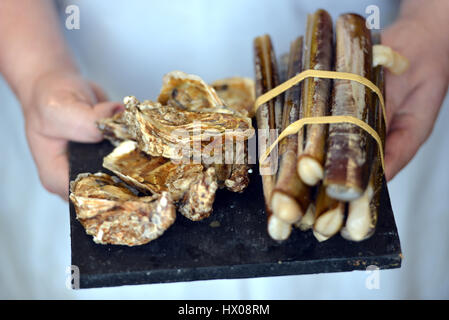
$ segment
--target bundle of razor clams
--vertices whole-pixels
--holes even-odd
[[[275,152],[259,164],[263,185],[263,190],[268,216],[268,233],[273,239],[281,241],[288,238],[295,227],[303,231],[311,230],[318,241],[324,241],[339,233],[346,239],[352,241],[362,241],[372,236],[376,228],[383,177],[383,170],[377,143],[370,135],[357,125],[350,123],[309,124],[280,141]],[[290,52],[277,61],[272,42],[268,34],[254,39],[254,50],[256,97],[260,97],[285,81],[306,70],[320,70],[350,73],[364,77],[374,83],[384,95],[384,66],[392,73],[399,74],[408,69],[408,61],[388,47],[373,43],[379,41],[366,26],[364,17],[354,14],[344,14],[338,17],[335,26],[335,44],[332,18],[325,10],[319,10],[308,16],[305,37],[300,36],[291,43]],[[378,96],[363,84],[350,80],[317,78],[306,79],[257,108],[256,116],[259,133],[259,145],[269,146],[274,140],[269,132],[281,132],[295,121],[307,117],[340,116],[351,116],[365,122],[377,132],[383,145],[385,140],[385,120]]]

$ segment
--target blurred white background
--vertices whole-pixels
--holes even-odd
[[[19,104],[2,78],[0,82],[1,111],[0,124],[1,167],[0,171],[0,299],[111,299],[281,299],[392,299],[449,298],[449,278],[446,268],[449,258],[449,207],[446,202],[449,189],[448,146],[449,99],[446,99],[432,135],[411,163],[388,185],[401,241],[404,258],[401,269],[380,271],[380,289],[370,290],[364,285],[368,275],[365,271],[342,273],[234,280],[218,280],[94,289],[73,291],[66,289],[66,267],[70,265],[70,237],[68,204],[57,197],[46,192],[40,184],[35,166],[27,146],[22,115]],[[135,95],[140,99],[155,99],[158,93],[164,73],[177,69],[200,75],[207,81],[236,75],[253,77],[252,40],[255,36],[267,33],[271,35],[278,54],[287,52],[290,41],[304,32],[306,15],[320,7],[329,11],[335,19],[341,13],[350,11],[365,15],[366,5],[375,4],[380,8],[382,29],[394,19],[397,12],[397,1],[232,1],[129,1],[121,7],[117,2],[96,0],[92,1],[59,1],[59,11],[64,22],[65,7],[70,4],[79,5],[81,17],[79,30],[64,31],[86,76],[102,85],[113,99],[120,100],[127,95]]]

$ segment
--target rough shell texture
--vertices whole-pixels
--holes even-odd
[[[193,111],[227,113],[231,113],[239,116],[250,117],[254,116],[255,86],[254,81],[249,78],[235,77],[222,79],[215,81],[209,86],[202,80],[198,76],[176,71],[167,74],[164,78],[163,85],[158,101],[162,103],[180,106],[189,111]],[[226,164],[223,158],[220,162],[216,162],[212,165],[215,169],[219,188],[225,187],[232,192],[242,192],[247,186],[249,182],[248,170],[249,166],[246,164]],[[217,99],[217,95],[221,100]]]
[[[203,146],[217,143],[223,147],[223,137],[231,138],[236,137],[247,139],[251,137],[254,133],[250,119],[246,117],[241,117],[226,113],[210,112],[193,112],[171,106],[164,106],[157,102],[145,101],[141,103],[134,97],[125,97],[124,102],[126,107],[125,118],[132,136],[138,143],[139,149],[153,156],[161,156],[172,159],[179,159],[187,157],[192,157],[196,151],[202,152]]]
[[[173,71],[163,76],[163,83],[158,100],[162,105],[171,105],[182,109],[186,109],[192,111],[201,111],[209,109],[223,108],[224,104],[212,87],[208,85],[199,77],[195,75],[189,74],[179,71]]]
[[[255,115],[254,111],[255,93],[255,85],[253,80],[249,78],[235,77],[230,78],[222,79],[213,82],[211,85],[215,90],[217,94],[224,103],[227,106],[233,110],[241,114],[251,118]]]
[[[137,147],[137,143],[133,141],[125,141],[113,150],[113,152],[104,158],[103,166],[116,174],[123,180],[141,191],[154,193],[158,194],[164,192],[168,192],[173,200],[178,203],[181,212],[187,212],[186,217],[199,220],[211,214],[213,202],[217,188],[217,179],[214,168],[205,172],[202,164],[176,162],[160,157],[151,157],[140,151]],[[181,210],[182,208],[191,203],[196,203],[197,199],[201,199],[201,205],[197,205]]]
[[[234,116],[244,120],[248,124],[255,98],[254,83],[251,79],[235,77],[215,81],[214,84],[218,90],[218,97],[216,91],[197,76],[175,71],[165,75],[161,92],[158,101],[163,104],[175,106],[173,118],[177,117],[179,113],[178,109],[194,112],[195,121],[203,121],[198,112],[204,113],[209,112],[213,113],[219,119],[221,114],[226,113],[228,118]],[[191,139],[184,141],[177,145],[170,141],[162,152],[156,138],[144,133],[140,139],[139,131],[135,133],[139,142],[139,147],[153,155],[160,154],[177,159],[183,155],[189,157],[193,155],[187,150],[197,151],[201,149],[201,156],[205,155],[206,147],[215,150],[215,146],[219,147],[223,140],[220,136],[211,137],[212,142],[206,146],[205,142],[192,144]],[[214,161],[214,165],[206,165],[206,167],[213,166],[215,170],[219,187],[225,187],[234,192],[242,192],[249,183],[248,172],[249,166],[245,164],[227,164],[221,157],[218,162]],[[236,132],[235,136],[243,136],[246,140],[252,133],[252,126],[248,125],[249,130],[241,133]],[[205,123],[204,129],[218,130],[217,128]],[[164,153],[165,149],[178,151],[177,156],[170,152]],[[133,99],[128,99],[130,104],[138,105],[140,103]],[[235,129],[235,125],[225,129]],[[195,136],[195,132],[191,132],[189,136]],[[231,135],[227,134],[225,140],[229,139]],[[210,122],[217,122],[212,117]],[[207,156],[214,157],[213,152]],[[196,129],[197,134],[202,130]],[[142,146],[151,146],[148,149]],[[204,140],[207,139],[203,132]],[[220,101],[219,95],[223,97]]]
[[[132,246],[145,244],[161,236],[175,221],[176,211],[169,194],[165,192],[151,197],[137,197],[134,192],[121,182],[106,174],[102,173],[91,174],[85,173],[80,175],[70,184],[70,199],[75,207],[77,218],[85,229],[87,234],[92,235],[95,242],[101,244],[108,244]]]
[[[123,141],[132,139],[130,132],[129,134],[129,129],[125,121],[124,117],[124,112],[119,112],[109,118],[102,119],[97,122],[97,126],[103,134],[104,138],[110,141],[113,145],[117,146],[119,144]]]
[[[245,190],[249,183],[249,177],[248,173],[249,167],[247,164],[234,164],[232,168],[232,172],[230,177],[229,178],[225,180],[225,185],[227,189],[233,192],[242,192]]]
[[[211,167],[199,175],[196,181],[190,185],[189,191],[186,194],[178,210],[186,217],[191,220],[196,221],[209,217],[212,212],[215,195],[218,186],[216,180],[215,169]]]
[[[188,163],[177,163],[162,157],[152,157],[140,151],[137,147],[137,143],[133,141],[125,141],[117,147],[108,155],[104,159],[103,166],[113,172],[123,180],[139,189],[140,191],[154,193],[169,192],[173,200],[177,201],[182,198],[192,182],[196,180],[198,175],[204,170],[202,164]]]

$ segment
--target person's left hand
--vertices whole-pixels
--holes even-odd
[[[68,141],[87,142],[91,143],[100,141],[104,138],[96,126],[96,120],[110,116],[124,108],[119,102],[108,102],[104,93],[98,86],[83,79],[79,74],[71,72],[54,72],[38,77],[34,82],[26,101],[22,101],[25,119],[26,134],[30,149],[36,164],[42,184],[48,191],[59,195],[64,199],[68,199],[69,175],[69,169],[66,151]]]

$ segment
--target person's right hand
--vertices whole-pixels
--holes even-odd
[[[102,136],[96,125],[96,120],[110,116],[124,107],[118,102],[108,102],[104,92],[96,85],[87,81],[75,73],[53,72],[41,76],[36,79],[26,100],[23,104],[27,140],[38,170],[40,179],[43,185],[48,191],[59,195],[64,199],[68,199],[69,173],[68,160],[66,151],[68,140],[89,143],[101,141]]]
[[[386,74],[386,90],[387,134],[385,150],[386,174],[387,180],[391,180],[413,157],[430,135],[432,131],[444,98],[447,93],[449,81],[449,38],[442,32],[445,26],[442,22],[449,13],[449,6],[447,2],[431,1],[407,1],[411,8],[405,8],[397,21],[382,33],[382,43],[391,47],[410,60],[410,67],[406,72],[400,75]]]

